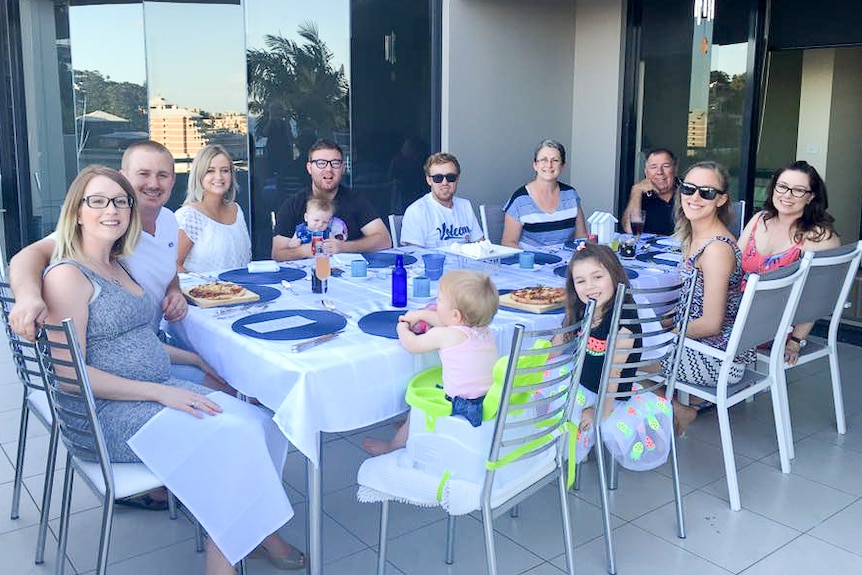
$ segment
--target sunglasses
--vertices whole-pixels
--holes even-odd
[[[678,185],[680,193],[687,196],[694,195],[697,191],[704,200],[713,200],[720,194],[726,194],[728,191],[706,186],[700,186],[679,180]]]
[[[446,174],[434,174],[429,176],[434,183],[438,184],[442,183],[444,179],[449,183],[453,183],[458,180],[459,175],[454,173],[450,173]]]

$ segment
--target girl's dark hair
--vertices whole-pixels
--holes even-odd
[[[778,180],[783,173],[791,170],[806,174],[809,179],[809,187],[814,197],[805,207],[802,215],[797,221],[793,241],[798,242],[805,238],[818,242],[824,239],[830,239],[835,233],[833,224],[835,220],[827,211],[828,207],[827,186],[816,169],[804,160],[799,160],[775,171],[772,176],[766,190],[766,200],[763,207],[763,222],[775,217],[778,213],[773,201],[774,189]]]
[[[584,318],[586,306],[577,295],[572,274],[573,267],[576,263],[591,259],[595,260],[607,270],[615,287],[621,283],[628,287],[629,281],[625,270],[610,247],[589,242],[585,243],[575,251],[567,267],[566,288],[565,318],[562,325],[567,326],[572,325]],[[601,318],[610,310],[604,309],[596,309],[594,317]],[[613,306],[613,299],[606,305]]]

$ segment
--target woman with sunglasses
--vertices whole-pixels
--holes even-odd
[[[503,208],[505,214],[502,244],[510,247],[551,245],[562,243],[575,237],[587,237],[587,231],[582,203],[576,190],[572,187],[557,180],[565,163],[565,147],[555,140],[547,139],[539,143],[534,154],[533,168],[536,174],[533,180],[515,191]]]
[[[767,196],[762,211],[751,219],[740,236],[739,243],[743,248],[742,264],[745,274],[755,273],[761,274],[791,264],[800,258],[803,251],[817,251],[839,246],[840,240],[833,228],[834,219],[827,211],[828,203],[826,186],[816,169],[805,161],[797,161],[774,172],[767,188]],[[801,324],[794,327],[785,344],[785,360],[792,365],[797,362],[801,348],[807,344],[806,338],[814,324]]]
[[[686,336],[722,350],[727,345],[740,304],[742,294],[740,288],[743,277],[740,252],[732,234],[727,227],[730,220],[727,171],[720,163],[705,161],[692,165],[679,185],[680,194],[676,217],[676,236],[681,240],[683,259],[680,270],[686,284],[683,289],[687,289],[693,280],[695,285]],[[678,374],[680,380],[703,385],[716,386],[722,361],[685,347]],[[708,404],[692,406],[675,405],[678,432],[682,432],[701,410],[712,405]],[[754,350],[749,350],[735,357],[729,380],[733,384],[742,378],[746,364],[755,359]]]

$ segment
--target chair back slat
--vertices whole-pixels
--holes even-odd
[[[99,463],[108,492],[113,492],[113,476],[102,429],[97,417],[95,402],[83,354],[79,344],[73,320],[65,319],[60,326],[47,324],[40,329],[37,341],[37,355],[44,374],[45,386],[54,418],[58,423],[60,434],[66,448],[80,459]]]
[[[483,230],[483,234],[487,240],[494,244],[500,244],[502,240],[505,217],[502,204],[481,204],[479,208],[481,223]]]
[[[522,461],[534,458],[555,449],[558,461],[562,461],[562,439],[565,435],[574,400],[574,381],[579,378],[594,307],[592,302],[587,308],[584,320],[568,327],[546,330],[527,331],[522,324],[516,325],[501,394],[495,428],[488,459],[489,466],[483,491],[489,498],[493,485],[496,465],[512,460]]]
[[[794,323],[811,323],[830,314],[841,314],[862,258],[862,242],[855,242],[827,250],[815,252],[794,318]]]
[[[0,282],[0,313],[3,319],[8,341],[19,380],[28,390],[44,390],[41,368],[38,361],[35,344],[22,338],[12,330],[9,320],[9,314],[16,301],[7,282]]]
[[[401,235],[403,215],[397,214],[389,214],[388,218],[390,235],[391,236],[393,248],[401,247]]]
[[[687,290],[682,289],[684,284],[678,283],[658,288],[638,289],[619,284],[612,314],[595,413],[604,413],[604,408],[609,398],[622,399],[650,391],[663,384],[672,391],[676,375],[677,361],[681,353],[686,329],[694,286],[693,281]],[[609,392],[608,387],[630,386],[627,384],[639,384],[640,390]],[[624,350],[629,357],[624,361],[614,361]],[[624,328],[632,333],[620,334],[620,328]],[[662,369],[656,371],[657,363]]]

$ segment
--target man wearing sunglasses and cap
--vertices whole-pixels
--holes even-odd
[[[645,178],[633,185],[630,193],[628,206],[622,217],[622,227],[628,233],[632,233],[630,221],[630,214],[641,211],[645,212],[645,221],[643,231],[663,235],[672,235],[674,231],[674,204],[676,187],[677,161],[675,156],[670,150],[663,148],[657,148],[648,152],[645,168]]]
[[[311,178],[311,187],[285,199],[277,214],[272,247],[272,258],[278,261],[292,260],[312,257],[310,242],[297,247],[290,247],[296,225],[303,222],[307,200],[312,196],[323,197],[336,202],[337,210],[335,216],[344,221],[347,227],[347,237],[342,238],[330,237],[324,241],[325,248],[330,255],[342,252],[371,252],[389,248],[392,244],[388,229],[367,199],[355,194],[340,182],[345,168],[342,148],[333,141],[322,139],[315,142],[309,150],[306,168]]]
[[[473,242],[483,239],[483,234],[470,200],[455,197],[460,175],[460,164],[455,156],[447,153],[434,153],[426,161],[424,167],[427,182],[431,191],[406,208],[402,222],[401,243],[429,248],[434,248],[456,243]]]

